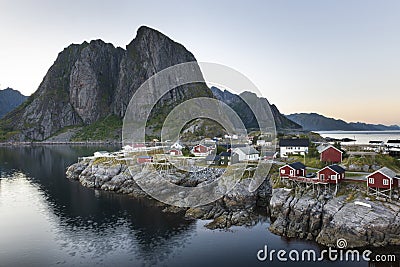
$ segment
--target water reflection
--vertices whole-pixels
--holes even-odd
[[[72,263],[84,263],[88,260],[99,263],[130,262],[154,263],[163,260],[163,255],[171,255],[171,250],[183,244],[191,229],[197,225],[192,221],[188,221],[179,216],[163,213],[161,209],[144,200],[134,200],[127,196],[87,189],[75,182],[67,181],[64,174],[66,166],[76,161],[78,155],[90,154],[101,148],[87,147],[88,148],[64,146],[60,147],[40,147],[0,148],[0,164],[1,180],[0,185],[1,229],[9,229],[9,234],[1,232],[0,240],[12,240],[15,246],[0,242],[1,258],[3,263],[8,260],[10,264],[17,258],[22,259],[21,265],[35,262],[39,264]],[[24,229],[22,239],[11,233],[21,233],[20,229]],[[55,256],[56,262],[50,259],[49,254]],[[31,252],[41,246],[37,254]],[[21,243],[27,250],[22,252]],[[15,257],[21,253],[25,256]]]

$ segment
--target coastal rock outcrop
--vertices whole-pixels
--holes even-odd
[[[249,192],[250,179],[241,179],[231,191],[220,199],[210,204],[198,207],[188,208],[180,208],[169,206],[158,201],[155,205],[164,206],[164,211],[169,212],[185,212],[185,217],[189,219],[199,219],[214,220],[206,226],[213,229],[218,228],[227,228],[233,225],[253,225],[264,217],[259,216],[259,206],[266,210],[271,192],[271,188],[268,178],[255,192]],[[67,178],[78,181],[84,186],[124,194],[128,194],[136,198],[151,198],[134,182],[138,179],[145,178],[146,182],[153,188],[159,186],[158,179],[153,172],[149,172],[138,166],[129,168],[122,162],[116,162],[112,160],[100,160],[93,159],[89,160],[84,160],[68,167],[66,174]],[[214,181],[224,173],[224,169],[216,168],[206,168],[199,171],[185,174],[177,172],[165,176],[164,178],[177,185],[189,187],[193,187]],[[163,192],[164,188],[160,188],[160,193],[168,194],[168,192]]]
[[[348,248],[372,246],[381,247],[381,246],[400,245],[400,205],[396,203],[373,201],[357,198],[350,200],[345,196],[331,197],[327,195],[316,198],[309,192],[304,192],[301,194],[295,194],[294,190],[290,190],[284,188],[274,189],[270,203],[271,215],[274,220],[270,227],[271,232],[283,236],[299,238],[306,238],[310,240],[314,240],[323,245],[337,247],[337,239],[346,239]],[[372,206],[371,208],[356,204],[356,200]]]

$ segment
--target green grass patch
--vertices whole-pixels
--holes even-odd
[[[122,124],[122,119],[114,115],[110,115],[103,119],[97,121],[87,126],[85,126],[72,137],[71,141],[99,141],[116,140],[120,138],[120,133],[122,128],[123,122]]]
[[[291,156],[290,157],[290,162],[300,162],[304,164],[304,162],[307,167],[316,168],[322,168],[328,165],[330,165],[320,161],[319,158],[310,157],[306,156],[304,161],[304,157],[305,156],[301,156],[293,155]]]
[[[2,129],[0,129],[0,142],[5,142],[9,140],[14,136],[20,133],[20,131],[6,131]]]

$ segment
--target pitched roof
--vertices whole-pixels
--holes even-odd
[[[318,152],[321,153],[330,148],[332,148],[340,152],[340,153],[344,153],[342,151],[332,145],[328,144],[330,145],[325,144],[321,144],[321,145],[317,147]]]
[[[216,161],[220,160],[220,156],[218,155],[209,155],[204,159],[207,161]]]
[[[342,174],[340,173],[345,173],[345,168],[344,170],[341,166],[334,164],[336,165],[331,165],[327,167],[329,168],[337,173]]]
[[[244,154],[248,155],[255,154],[259,154],[259,152],[257,150],[250,146],[245,146],[247,147],[239,147],[235,149],[242,151]]]
[[[309,143],[309,139],[302,138],[298,138],[296,139],[280,139],[279,142],[279,146],[282,147],[286,147],[290,146],[297,147],[308,147],[310,142]]]
[[[377,141],[373,140],[368,142],[371,144],[381,144],[385,142],[381,141]]]
[[[287,164],[294,169],[298,170],[305,169],[306,167],[303,163],[299,162],[293,162],[295,163]]]
[[[379,172],[390,178],[394,178],[396,177],[396,173],[390,169],[386,167],[384,167],[380,169],[376,172]]]

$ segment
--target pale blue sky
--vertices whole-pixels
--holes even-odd
[[[100,38],[117,46],[125,47],[135,36],[137,28],[141,25],[147,25],[157,29],[183,45],[194,54],[199,61],[217,62],[234,68],[246,75],[256,84],[262,93],[284,113],[303,112],[317,112],[325,115],[350,121],[363,121],[375,123],[400,124],[399,101],[400,97],[400,0],[373,1],[354,0],[330,1],[306,1],[208,1],[52,1],[48,0],[26,1],[0,1],[0,88],[12,87],[28,94],[34,92],[59,52],[67,45]]]

